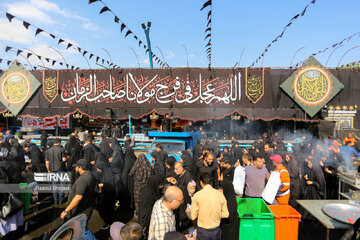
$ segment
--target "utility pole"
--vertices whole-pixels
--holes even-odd
[[[142,23],[142,27],[144,30],[144,32],[146,36],[148,49],[149,51],[149,57],[150,67],[152,70],[153,66],[152,54],[151,45],[149,34],[151,25],[151,22],[147,22],[147,28],[145,24],[146,23]]]

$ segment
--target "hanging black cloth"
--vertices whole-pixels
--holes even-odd
[[[161,192],[159,187],[162,183],[163,185],[163,180],[160,176],[156,175],[152,175],[149,179],[140,197],[139,207],[138,220],[143,229],[147,230],[149,226],[152,212],[152,209],[154,204],[161,196]]]
[[[111,157],[113,150],[110,146],[110,145],[108,144],[112,142],[108,139],[103,139],[100,144],[100,151],[105,155],[106,159],[109,159]]]
[[[40,150],[37,146],[30,146],[28,153],[29,158],[31,159],[31,163],[35,172],[43,172],[46,170],[45,163],[43,155]]]
[[[239,239],[239,220],[237,210],[237,206],[236,197],[233,184],[228,180],[224,179],[221,184],[223,188],[223,193],[225,197],[227,202],[227,206],[229,213],[229,218],[225,219],[222,219],[221,223],[222,233],[222,240],[235,240]]]

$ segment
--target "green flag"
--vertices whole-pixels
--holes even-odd
[[[282,84],[280,86],[311,118],[326,104],[336,95],[344,88],[344,85],[332,74],[325,69],[315,58],[311,56],[302,66],[298,69]]]
[[[17,116],[18,114],[27,103],[32,96],[41,85],[39,81],[28,71],[18,62],[15,60],[3,74],[0,78],[1,90],[0,99],[1,103],[11,111],[14,116]]]

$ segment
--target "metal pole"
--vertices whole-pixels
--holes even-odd
[[[114,62],[109,53],[105,48],[102,48],[102,50],[104,50],[106,52],[110,59],[113,64]]]
[[[169,69],[170,67],[166,61],[165,62],[165,58],[160,48],[156,46],[155,46],[159,51],[162,57],[164,62],[167,66]]]
[[[130,140],[132,138],[131,133],[131,115],[129,115],[129,130]]]
[[[151,45],[150,38],[149,34],[150,30],[150,27],[148,27],[145,29],[144,30],[146,36],[149,53],[149,57],[150,67],[152,70],[153,66],[152,54]]]
[[[242,57],[244,50],[248,47],[244,47],[242,50],[238,64],[239,67],[241,67],[241,64],[240,66]]]
[[[34,54],[35,54],[35,57],[36,55],[41,62],[44,67],[45,68],[46,68],[44,62],[42,61],[40,56],[33,51],[29,49],[25,48],[23,49],[26,50]]]
[[[34,70],[33,66],[32,66],[28,60],[20,53],[19,54],[20,56],[26,60],[26,61],[30,66],[30,68]],[[9,50],[15,52],[17,51],[11,50]]]
[[[299,48],[294,54],[291,60],[289,67],[293,66],[292,65],[292,63],[297,53],[301,50],[305,48],[305,46],[304,46],[300,48]]]
[[[73,48],[73,49],[78,50],[79,53],[80,53],[87,63],[90,70],[91,70],[91,67],[88,60],[86,58],[81,52],[80,50],[79,52],[79,49],[74,47]]]
[[[187,67],[189,67],[188,53],[186,48],[184,44],[183,46],[184,48],[186,53],[187,61]]]
[[[325,67],[326,68],[328,64],[330,58],[335,51],[339,48],[343,46],[344,45],[339,45],[341,46],[336,47],[330,54],[326,62]]]
[[[352,50],[356,48],[359,48],[360,46],[356,46],[354,47],[353,47],[346,52],[340,59],[337,66],[338,69],[338,65],[339,66],[341,61],[346,54]]]
[[[58,50],[53,47],[49,46],[47,46],[57,52],[62,58],[63,59],[65,64],[66,64],[67,69],[69,68],[67,67],[68,65],[65,58],[64,57]]]
[[[139,69],[141,68],[140,65],[140,63],[137,55],[135,51],[132,47],[129,47],[133,52],[136,57],[138,63]]]

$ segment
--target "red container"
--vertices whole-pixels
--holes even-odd
[[[298,239],[298,235],[299,221],[301,217],[301,214],[300,214],[293,208],[289,205],[268,205],[273,214],[275,223],[275,240],[296,240]]]

